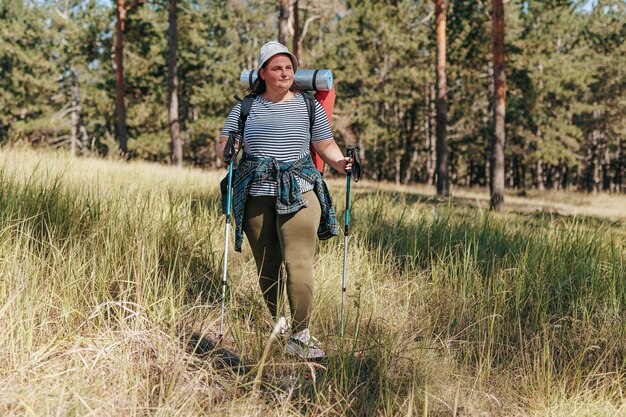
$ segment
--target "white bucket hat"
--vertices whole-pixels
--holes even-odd
[[[290,58],[295,72],[298,66],[298,62],[295,56],[289,51],[287,47],[276,41],[271,41],[264,44],[260,49],[258,55],[258,69],[260,69],[269,59],[275,55],[280,54],[287,54]]]

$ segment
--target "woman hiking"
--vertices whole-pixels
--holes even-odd
[[[240,252],[244,233],[248,238],[256,264],[260,287],[265,301],[274,320],[278,320],[279,296],[285,280],[292,322],[291,335],[285,347],[287,353],[306,359],[321,359],[326,355],[316,338],[312,337],[309,327],[313,299],[314,277],[313,269],[317,238],[327,239],[338,234],[335,212],[327,187],[311,159],[310,146],[331,167],[344,174],[350,169],[349,159],[344,156],[335,141],[325,113],[320,104],[315,102],[315,116],[312,130],[304,96],[294,81],[298,61],[283,44],[272,41],[262,46],[258,55],[258,79],[248,88],[248,93],[255,96],[246,121],[243,138],[243,152],[233,183],[233,213],[235,221],[235,250]],[[224,161],[224,151],[230,131],[239,131],[240,101],[231,111],[226,121],[217,146],[217,155]],[[280,268],[284,262],[287,277],[281,277]]]

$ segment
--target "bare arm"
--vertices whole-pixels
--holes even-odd
[[[221,136],[218,141],[216,147],[216,153],[219,159],[224,163],[225,163],[224,158],[224,151],[228,138],[224,136]]]
[[[226,162],[224,159],[224,151],[228,142],[228,138],[225,136],[220,136],[219,141],[218,139],[217,144],[215,147],[215,153],[217,153],[217,157],[221,159],[220,160],[226,164]],[[237,150],[239,149],[239,141],[235,139],[235,145],[234,156],[238,155],[237,154]]]
[[[315,151],[326,163],[339,172],[346,174],[346,169],[351,169],[350,158],[344,156],[333,138],[328,140],[324,140],[311,143]]]

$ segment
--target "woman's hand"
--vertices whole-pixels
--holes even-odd
[[[315,151],[326,163],[339,172],[345,174],[352,169],[352,163],[351,158],[345,157],[339,148],[334,139],[313,142],[313,147]]]
[[[340,172],[344,174],[347,174],[352,168],[352,159],[349,157],[343,157],[343,158],[337,161],[336,160],[336,165],[335,169]]]
[[[218,140],[216,147],[216,154],[223,164],[224,162],[225,164],[224,156],[224,152],[225,148],[228,138],[224,136],[221,136]]]
[[[223,163],[227,164],[224,157],[225,149],[227,145],[228,141],[228,138],[224,136],[221,136],[218,141],[216,148],[216,153],[218,157]],[[240,145],[240,141],[236,139],[234,147],[235,147],[233,154],[236,155],[239,149]]]

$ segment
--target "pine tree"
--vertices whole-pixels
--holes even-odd
[[[437,185],[437,194],[445,196],[449,195],[448,160],[448,156],[447,125],[448,121],[447,112],[447,89],[446,66],[446,18],[447,8],[444,4],[444,0],[436,0],[435,3],[437,50],[437,64],[436,68],[437,80],[437,98],[436,102],[437,114],[437,127],[436,131],[437,137],[436,147]]]
[[[493,0],[492,16],[493,24],[493,65],[494,71],[493,75],[494,89],[494,132],[492,142],[492,157],[490,165],[490,209],[498,211],[503,211],[505,181],[504,164],[505,126],[505,98],[506,90],[504,66],[505,62],[504,40],[505,36],[504,7],[502,0]]]
[[[583,187],[589,191],[624,191],[624,138],[626,134],[626,99],[626,74],[624,69],[626,64],[626,6],[623,2],[603,0],[596,4],[583,31],[582,36],[591,56],[590,65],[593,75],[584,99],[589,106],[588,110],[581,113],[578,121],[586,139],[583,143],[581,151],[585,154],[585,167],[583,171]]]
[[[101,61],[101,54],[98,50],[100,41],[98,33],[102,27],[100,18],[105,14],[105,9],[94,1],[83,2],[79,1],[48,1],[44,10],[48,19],[53,36],[49,39],[55,50],[55,62],[59,72],[59,86],[63,100],[62,108],[65,109],[64,114],[69,113],[69,134],[66,141],[64,136],[55,144],[62,146],[69,142],[70,151],[72,155],[90,152],[89,132],[91,131],[87,117],[86,108],[86,103],[92,100],[91,96],[94,89],[92,73],[98,74],[98,69],[93,65]],[[67,120],[65,114],[62,119]]]
[[[55,101],[59,91],[59,86],[57,81],[58,73],[55,65],[54,48],[48,40],[52,35],[46,23],[43,11],[34,4],[18,0],[11,0],[0,3],[0,68],[0,105],[3,110],[0,116],[0,141],[27,140],[40,143],[55,137],[57,128],[52,122],[52,117],[61,109]]]
[[[126,14],[127,12],[125,0],[116,0],[115,5],[116,14],[115,37],[115,63],[116,85],[116,102],[117,130],[120,152],[124,155],[128,155],[128,148],[127,144],[128,138],[126,119],[125,89],[124,70],[124,35]]]
[[[178,11],[177,0],[169,0],[169,12],[168,21],[169,23],[167,37],[168,35],[168,116],[170,137],[171,155],[171,164],[181,167],[183,163],[183,158],[182,143],[180,135],[180,128],[178,104],[178,66],[177,62],[178,44],[177,14]]]
[[[298,61],[300,61],[300,39],[301,33],[299,13],[300,14],[299,4],[299,0],[293,0],[292,7],[292,11],[291,11],[293,23],[293,33],[292,52]]]
[[[336,29],[329,27],[328,32],[337,31],[336,42],[329,36],[318,41],[325,46],[324,55],[315,61],[334,70],[338,97],[335,114],[335,127],[340,139],[360,146],[364,163],[373,179],[398,181],[408,181],[419,175],[418,168],[423,166],[419,152],[420,144],[424,99],[424,83],[433,81],[429,75],[428,58],[429,33],[433,23],[427,19],[429,9],[427,5],[420,6],[412,2],[347,1],[349,11],[342,19],[338,20]],[[303,53],[316,54],[316,48],[303,48]],[[316,40],[312,35],[309,41]]]
[[[290,7],[290,0],[279,0],[279,8],[278,31],[278,42],[284,45],[287,45],[287,41],[290,33],[292,31]]]
[[[521,2],[517,5],[523,27],[514,45],[521,51],[511,58],[512,96],[519,97],[512,104],[516,128],[517,142],[524,150],[524,163],[531,174],[531,182],[535,188],[567,186],[568,175],[560,175],[557,182],[556,173],[564,172],[563,167],[574,168],[579,162],[578,152],[582,139],[582,131],[574,122],[576,117],[586,106],[581,100],[590,81],[589,61],[583,50],[577,47],[584,16],[576,12],[573,3],[550,1],[546,2]]]
[[[0,4],[0,102],[5,110],[0,117],[0,141],[17,140],[67,147],[77,154],[93,149],[105,154],[119,147],[114,138],[119,136],[119,91],[123,94],[127,134],[127,156],[159,161],[172,159],[170,127],[176,119],[186,161],[202,165],[217,164],[213,143],[234,103],[233,94],[242,94],[238,79],[241,70],[255,68],[258,47],[276,37],[279,16],[278,3],[265,0],[176,0],[178,28],[177,71],[172,71],[168,38],[168,1],[124,2],[123,54],[114,54],[117,38],[110,30],[116,25],[115,9],[99,0],[6,1]],[[625,79],[626,58],[625,7],[621,0],[599,0],[590,12],[584,0],[561,1],[511,0],[505,9],[507,66],[506,148],[504,162],[505,185],[512,188],[549,188],[624,191]],[[365,169],[373,179],[404,183],[433,181],[435,171],[436,73],[435,3],[406,0],[301,0],[289,1],[293,51],[299,54],[300,67],[333,69],[338,96],[332,125],[339,143],[360,145]],[[491,81],[497,70],[491,49],[491,2],[450,2],[446,14],[446,49],[448,172],[449,184],[488,186],[490,170],[490,144],[493,139],[494,86]],[[163,103],[172,104],[172,74],[178,75],[178,117],[169,114]],[[117,88],[111,60],[117,56],[122,58],[124,89]]]
[[[491,114],[492,89],[491,34],[491,22],[490,9],[481,2],[452,2],[447,15],[449,45],[447,54],[449,83],[452,87],[449,92],[448,131],[451,181],[469,186],[488,186],[489,160],[489,144],[492,133]]]

